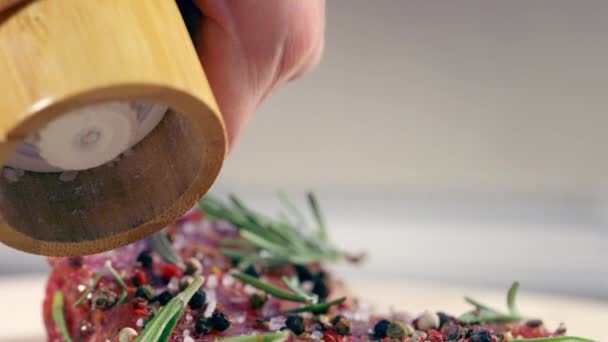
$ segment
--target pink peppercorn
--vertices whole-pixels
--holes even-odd
[[[174,277],[178,278],[179,280],[183,275],[183,271],[178,267],[174,265],[170,264],[168,264],[163,267],[161,275],[164,280],[168,282],[169,281]]]

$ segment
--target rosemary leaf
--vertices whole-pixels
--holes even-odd
[[[307,223],[306,219],[302,213],[293,203],[289,198],[285,192],[281,191],[278,194],[278,196],[280,201],[288,212],[292,214],[300,225],[306,227]]]
[[[147,238],[147,240],[152,249],[166,262],[172,264],[181,268],[184,268],[184,265],[180,257],[176,254],[174,249],[172,247],[170,242],[165,232],[159,232],[154,234]]]
[[[318,296],[313,294],[312,295],[307,293],[302,289],[301,289],[299,285],[300,285],[297,277],[289,278],[283,275],[282,279],[283,283],[292,291],[296,294],[302,296],[303,298],[307,298],[308,302],[312,304],[317,304],[318,300]]]
[[[83,294],[73,305],[75,307],[79,306],[86,300],[88,295],[96,288],[100,281],[103,276],[104,272],[107,271],[112,275],[122,288],[121,296],[117,302],[117,304],[122,304],[127,298],[128,294],[126,285],[123,279],[113,267],[110,260],[106,260],[103,267],[99,271],[94,278],[93,283],[89,287]]]
[[[597,342],[592,340],[578,337],[570,336],[563,336],[559,337],[540,338],[520,339],[516,339],[510,341],[512,342]]]
[[[284,342],[289,336],[289,331],[280,332],[261,334],[244,335],[238,336],[225,338],[218,341],[219,342]]]
[[[52,307],[52,317],[54,322],[67,342],[74,342],[70,335],[67,326],[65,319],[64,312],[64,294],[60,291],[56,291],[53,296]]]
[[[325,223],[319,207],[318,202],[315,196],[311,191],[307,195],[310,208],[317,222],[319,230],[319,235],[322,240],[325,241],[327,240],[327,231]]]
[[[244,273],[236,273],[231,276],[243,282],[261,290],[277,298],[294,302],[308,303],[308,298],[299,295],[294,293],[288,292],[273,285],[264,282],[256,278]]]
[[[507,296],[507,306],[511,314],[514,315],[519,316],[519,310],[517,309],[516,302],[517,293],[520,286],[519,282],[515,281],[512,285],[509,290]]]
[[[198,290],[202,284],[204,279],[202,276],[198,276],[185,290],[172,299],[158,311],[152,320],[148,323],[144,329],[134,341],[134,342],[157,341],[167,341],[184,312],[189,301]]]
[[[341,298],[328,302],[315,304],[299,308],[284,311],[284,313],[291,314],[297,313],[310,312],[314,314],[321,314],[327,312],[331,306],[338,305],[342,304],[346,299],[346,297],[341,297]]]

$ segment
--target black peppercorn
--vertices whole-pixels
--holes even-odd
[[[313,280],[314,284],[312,291],[312,293],[316,294],[319,298],[322,302],[323,301],[329,296],[330,292],[329,288],[327,284],[327,280],[324,274],[319,273],[321,274],[315,276]]]
[[[152,265],[153,261],[152,257],[149,252],[144,250],[138,256],[136,261],[140,263],[144,268],[150,268]]]
[[[470,342],[492,342],[492,337],[489,331],[488,331],[484,329],[476,329],[478,330],[473,330],[469,332],[469,338]]]
[[[214,329],[220,331],[224,331],[230,327],[231,323],[222,312],[217,312],[217,311],[212,314],[212,315],[209,320],[210,323],[213,328]]]
[[[211,330],[212,328],[210,323],[208,319],[204,318],[201,314],[201,316],[199,316],[195,323],[195,331],[200,334],[208,334]]]
[[[262,295],[260,295],[256,293],[257,294],[253,294],[250,298],[250,302],[252,309],[259,309],[263,307],[267,301],[267,297],[266,294]]]
[[[166,305],[174,296],[168,291],[164,291],[155,298],[155,300],[159,302],[162,305]]]
[[[260,274],[256,268],[252,265],[249,265],[244,271],[244,273],[256,278],[259,278]]]
[[[154,299],[154,291],[152,287],[148,285],[142,285],[137,288],[135,294],[133,295],[137,298],[142,298],[147,300],[150,301]]]
[[[387,337],[387,331],[389,326],[391,322],[387,320],[383,319],[376,323],[373,329],[374,331],[374,335],[376,338],[383,339],[383,338]]]
[[[305,327],[304,320],[302,317],[295,315],[291,315],[289,316],[288,316],[285,322],[286,327],[291,330],[294,334],[298,335],[302,334],[305,330]]]
[[[331,322],[334,328],[334,331],[339,335],[345,336],[346,335],[350,335],[351,329],[352,329],[352,325],[350,321],[344,317],[340,315],[338,315],[333,318]]]
[[[446,323],[455,321],[455,317],[449,315],[442,312],[437,312],[437,314],[439,318],[439,328],[441,328]]]
[[[294,267],[300,282],[309,281],[313,279],[313,276],[309,269],[305,266],[296,264]]]
[[[205,292],[198,291],[194,293],[194,294],[188,303],[189,307],[194,310],[201,308],[204,305],[206,300],[206,296]]]

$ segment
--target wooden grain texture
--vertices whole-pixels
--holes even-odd
[[[174,0],[35,0],[9,10],[0,21],[0,88],[3,92],[0,104],[0,161],[5,160],[26,136],[61,114],[84,105],[110,100],[145,100],[165,103],[174,109],[149,136],[136,146],[134,155],[123,159],[113,168],[105,166],[81,172],[73,183],[60,182],[56,174],[27,173],[16,183],[10,183],[0,176],[0,240],[8,245],[31,253],[47,255],[77,255],[94,253],[124,245],[158,230],[184,213],[209,189],[220,170],[226,151],[225,129],[217,105]]]

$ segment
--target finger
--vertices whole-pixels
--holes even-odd
[[[324,0],[267,0],[263,1],[247,0],[196,0],[206,18],[196,43],[199,56],[225,119],[230,144],[232,147],[247,121],[260,104],[279,84],[302,75],[313,68],[318,62],[322,51],[324,23]]]

